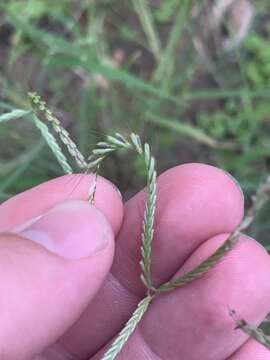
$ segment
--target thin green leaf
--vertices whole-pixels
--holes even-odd
[[[93,60],[85,61],[79,60],[71,56],[68,60],[65,56],[65,66],[71,68],[82,68],[90,74],[100,74],[107,78],[111,80],[117,80],[122,82],[125,86],[145,92],[166,100],[171,101],[175,103],[181,103],[178,97],[172,95],[167,92],[156,87],[151,84],[144,81],[121,69],[114,69],[106,65],[100,64]],[[63,67],[63,62],[61,58],[58,62],[56,58],[50,60],[51,64],[57,65]]]
[[[43,141],[37,144],[29,151],[28,151],[20,156],[18,161],[17,164],[18,165],[14,171],[2,181],[1,180],[0,188],[0,192],[4,193],[9,188],[13,185],[22,174],[28,169],[31,164],[38,156],[44,145]]]
[[[53,35],[48,32],[44,30],[39,29],[35,26],[28,22],[24,21],[22,17],[16,16],[9,12],[9,17],[11,22],[15,27],[19,29],[24,33],[31,39],[35,41],[35,45],[40,46],[44,46],[49,47],[51,51],[60,52],[64,54],[74,55],[78,55],[82,49],[80,44],[73,42],[69,42],[62,38],[53,34]]]
[[[157,61],[159,60],[160,56],[161,48],[160,41],[156,28],[155,29],[153,18],[147,1],[145,0],[133,0],[133,7],[134,7],[142,26],[148,40],[148,43]]]
[[[218,143],[217,141],[206,134],[201,130],[189,124],[184,124],[181,122],[171,119],[163,118],[157,115],[149,113],[147,113],[146,121],[148,121],[152,123],[167,129],[175,131],[179,133],[190,137],[201,143],[205,144],[211,147],[218,147]]]
[[[31,110],[29,111],[19,109],[15,109],[10,112],[0,115],[0,123],[2,122],[6,122],[6,121],[18,119],[30,114],[32,112]]]
[[[3,101],[0,101],[0,108],[7,110],[11,110],[14,109],[14,106],[10,104]]]
[[[181,36],[182,31],[185,23],[188,18],[188,14],[192,0],[179,0],[179,9],[175,20],[174,25],[170,33],[168,40],[166,41],[166,45],[165,49],[162,53],[159,63],[154,75],[154,80],[157,82],[161,82],[163,87],[164,87],[169,77],[173,70],[175,58],[174,54],[174,50]]]
[[[248,91],[241,88],[239,89],[208,89],[197,91],[196,90],[185,94],[184,93],[182,98],[183,102],[188,102],[200,100],[224,99],[237,98],[250,97],[250,99],[263,98],[270,98],[270,87],[264,87],[266,88],[256,90],[252,90]]]

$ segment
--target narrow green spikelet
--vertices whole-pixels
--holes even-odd
[[[84,158],[84,157],[78,149],[75,143],[71,139],[69,134],[62,126],[60,122],[47,107],[45,101],[42,101],[40,96],[35,92],[29,92],[28,94],[32,107],[34,111],[39,111],[43,113],[46,119],[52,126],[55,131],[59,136],[62,142],[67,148],[70,154],[75,160],[79,168],[86,170],[87,168],[87,163]]]
[[[110,347],[108,351],[102,356],[101,360],[113,360],[122,349],[124,345],[127,341],[136,328],[136,327],[141,320],[144,314],[147,310],[150,303],[152,299],[151,296],[147,296],[139,303],[136,309],[124,327]]]
[[[125,147],[126,145],[126,143],[121,140],[120,140],[115,137],[111,136],[107,136],[107,140],[109,141],[111,145],[115,145],[117,147]],[[100,143],[98,144],[101,146],[103,145],[101,145],[102,143]],[[103,143],[105,145],[106,144],[108,143]]]
[[[92,169],[97,168],[98,165],[104,160],[105,156],[103,156],[96,158],[91,156],[87,159],[91,162],[88,163],[87,167],[89,170]]]
[[[138,135],[133,133],[131,133],[131,140],[135,147],[137,151],[141,156],[142,153],[142,146],[141,141]]]
[[[65,174],[70,174],[72,173],[72,169],[67,160],[61,149],[57,143],[54,137],[50,132],[47,126],[42,122],[35,116],[33,118],[36,126],[40,131],[43,137],[52,151],[56,158],[58,162],[61,166]]]
[[[114,150],[115,152],[115,148],[101,148],[99,149],[94,149],[93,152],[94,155],[102,155],[113,152]]]

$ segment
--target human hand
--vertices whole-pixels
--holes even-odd
[[[99,178],[94,207],[82,200],[87,199],[91,177],[85,175],[75,189],[73,176],[64,176],[16,196],[0,206],[0,275],[1,293],[0,360],[21,360],[100,359],[104,349],[123,326],[146,291],[140,281],[140,238],[145,199],[145,192],[141,192],[126,203],[123,216],[122,201],[114,188],[106,179]],[[216,360],[270,360],[270,352],[238,330],[234,330],[234,323],[228,314],[228,306],[236,310],[238,314],[252,324],[259,323],[268,312],[270,301],[270,263],[268,255],[260,245],[250,238],[243,236],[238,244],[219,264],[200,279],[173,292],[161,295],[154,300],[142,321],[117,359]],[[158,198],[152,258],[153,283],[158,286],[176,275],[190,270],[209,255],[221,244],[240,221],[243,214],[243,198],[241,192],[232,179],[219,169],[200,164],[189,164],[176,167],[162,174],[158,181]]]

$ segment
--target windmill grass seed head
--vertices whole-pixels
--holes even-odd
[[[253,220],[256,212],[262,207],[269,198],[270,194],[270,177],[261,185],[253,199],[251,206],[241,224],[233,231],[225,242],[210,256],[200,264],[189,272],[178,278],[163,284],[156,289],[152,283],[151,268],[152,244],[154,233],[154,220],[156,207],[157,195],[155,160],[151,153],[149,143],[142,145],[139,135],[132,133],[128,138],[118,133],[113,136],[107,136],[105,141],[99,142],[86,162],[76,145],[71,139],[68,132],[62,127],[60,122],[47,107],[45,102],[41,100],[40,96],[35,93],[29,93],[29,97],[34,111],[41,111],[52,125],[54,130],[59,134],[60,139],[66,146],[70,154],[76,161],[79,167],[85,169],[96,169],[96,174],[99,167],[103,160],[109,155],[119,149],[133,150],[137,155],[143,158],[145,166],[147,182],[147,195],[143,222],[142,226],[141,247],[141,279],[146,288],[146,297],[140,301],[135,311],[106,353],[102,356],[102,360],[113,360],[121,350],[124,345],[138,324],[151,303],[152,299],[160,293],[170,291],[185,285],[199,278],[213,267],[234,247],[238,240],[241,231],[245,230],[249,226]],[[268,347],[269,343],[262,333],[249,326],[243,321],[237,323],[239,327],[250,336],[264,345]],[[97,185],[97,174],[94,185],[89,201],[93,204]],[[42,132],[43,137],[46,132]],[[36,121],[36,125],[40,124]]]

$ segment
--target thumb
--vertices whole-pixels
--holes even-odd
[[[108,272],[112,261],[114,248],[113,233],[110,226],[102,213],[92,206],[82,201],[68,201],[57,206],[44,215],[15,230],[17,234],[13,233],[0,235],[0,316],[1,320],[0,333],[0,358],[12,360],[19,359],[29,359],[57,340],[78,318],[97,292]]]

